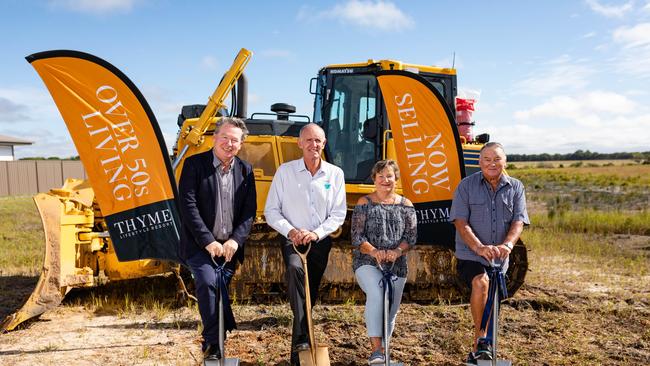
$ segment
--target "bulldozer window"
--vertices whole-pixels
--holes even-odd
[[[331,98],[328,104],[329,110],[325,113],[323,126],[326,130],[328,142],[326,148],[327,155],[332,163],[342,168],[347,182],[368,182],[371,169],[376,160],[378,131],[370,131],[379,127],[375,120],[377,105],[377,82],[374,75],[339,75],[334,78],[332,87]]]

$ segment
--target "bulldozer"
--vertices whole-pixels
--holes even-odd
[[[243,72],[252,55],[250,51],[242,49],[206,104],[183,106],[178,118],[178,133],[171,158],[173,174],[178,181],[186,157],[211,149],[216,122],[223,116],[235,116],[245,119],[249,133],[238,156],[253,165],[257,192],[257,214],[246,247],[245,259],[232,280],[230,292],[236,300],[263,301],[283,295],[285,287],[281,243],[283,238],[266,224],[263,213],[266,199],[275,171],[281,163],[302,157],[297,145],[300,128],[308,123],[317,123],[325,131],[327,140],[323,158],[342,168],[345,174],[348,214],[342,227],[332,235],[333,243],[328,266],[322,283],[321,300],[325,302],[340,302],[363,297],[352,271],[352,246],[350,242],[350,224],[351,212],[358,198],[375,190],[369,173],[375,162],[382,159],[396,159],[396,146],[377,76],[386,71],[404,71],[416,74],[440,95],[447,110],[455,111],[457,91],[456,69],[405,63],[394,60],[369,60],[357,63],[328,65],[320,69],[310,83],[310,92],[314,97],[313,116],[299,115],[291,104],[277,102],[271,106],[271,113],[247,113],[247,80]],[[90,181],[67,178],[63,187],[34,195],[34,201],[42,220],[45,237],[45,254],[42,272],[35,289],[20,309],[6,318],[0,325],[1,331],[10,331],[23,322],[59,305],[67,293],[74,288],[92,288],[112,282],[175,272],[182,285],[179,263],[156,259],[119,261],[102,211]],[[427,303],[452,303],[467,302],[469,293],[457,278],[452,235],[419,236],[417,245],[408,255],[409,272],[403,301]],[[509,293],[514,294],[524,281],[528,266],[525,244],[520,240],[512,250],[507,284]],[[460,137],[464,174],[470,174],[479,170],[478,160],[480,147],[490,139],[485,133],[474,139]],[[453,225],[444,223],[450,229],[453,234]]]

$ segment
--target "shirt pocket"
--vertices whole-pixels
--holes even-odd
[[[485,199],[481,198],[470,198],[469,203],[469,219],[470,225],[473,223],[482,223],[488,221],[488,212],[489,208],[487,204]]]
[[[503,197],[502,195],[503,209],[503,219],[505,223],[509,223],[512,221],[514,213],[514,208],[513,197],[512,197],[508,195],[504,195]]]

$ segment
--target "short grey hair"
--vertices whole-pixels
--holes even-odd
[[[227,124],[241,129],[242,133],[241,141],[243,142],[249,133],[246,125],[243,119],[234,117],[222,117],[217,123],[214,131],[214,135],[218,134],[221,127]]]
[[[489,142],[487,143],[481,147],[480,152],[479,150],[480,155],[482,154],[484,150],[492,148],[499,148],[503,151],[504,155],[506,154],[502,144],[498,142]]]

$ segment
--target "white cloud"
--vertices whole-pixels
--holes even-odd
[[[13,122],[29,119],[29,117],[23,113],[26,111],[26,106],[19,104],[15,103],[9,99],[0,96],[0,123]]]
[[[343,24],[350,24],[365,29],[383,31],[399,31],[412,28],[415,24],[414,20],[402,11],[393,3],[389,1],[377,0],[350,0],[342,4],[337,4],[332,8],[321,12],[313,11],[310,7],[304,6],[299,10],[297,17],[300,20],[317,20],[321,19],[336,20]]]
[[[646,139],[636,137],[647,136],[650,128],[650,116],[649,109],[624,95],[605,91],[593,91],[583,95],[561,96],[554,97],[545,102],[526,110],[521,110],[514,113],[514,123],[506,126],[502,124],[494,125],[486,123],[484,127],[494,136],[498,136],[507,147],[519,153],[544,152],[570,152],[579,149],[603,152],[648,150]]]
[[[46,121],[56,119],[62,120],[51,97],[45,88],[0,88],[0,126],[4,122],[14,122],[19,119],[23,121]]]
[[[556,94],[563,92],[579,90],[587,86],[590,78],[595,72],[592,67],[580,60],[574,60],[565,55],[540,65],[540,67],[532,72],[531,76],[514,84],[514,90],[520,93],[537,96],[544,96]]]
[[[650,23],[641,23],[631,27],[621,27],[614,30],[613,35],[613,40],[626,48],[630,48],[646,46],[650,45]]]
[[[650,78],[650,49],[646,48],[640,48],[642,49],[624,50],[618,58],[617,65],[618,69],[635,77],[640,78]]]
[[[641,23],[628,27],[626,26],[615,29],[612,34],[612,38],[615,43],[621,46],[620,53],[616,56],[615,65],[618,69],[635,77],[646,78],[650,77],[650,23]]]
[[[597,33],[592,31],[582,35],[581,38],[583,39],[587,39],[595,37],[597,34]]]
[[[524,123],[504,124],[486,124],[485,128],[493,138],[498,136],[498,141],[504,144],[507,153],[566,153],[575,151],[579,149],[600,152],[622,152],[647,151],[647,141],[633,136],[647,136],[647,132],[650,127],[650,114],[645,114],[637,117],[614,118],[597,128],[591,128],[581,125],[569,123],[550,129],[543,120]]]
[[[591,122],[595,120],[600,120],[599,116],[608,115],[626,115],[634,113],[637,108],[637,104],[625,96],[617,93],[602,91],[595,91],[577,96],[557,96],[552,98],[546,102],[527,110],[516,111],[514,114],[515,119],[520,120],[526,120],[542,117],[564,119],[569,119],[582,124],[592,124],[587,122]]]
[[[53,127],[52,129],[40,127],[26,130],[21,128],[6,129],[1,132],[3,134],[27,140],[33,142],[33,145],[15,146],[15,155],[17,159],[28,157],[52,157],[67,158],[78,155],[75,147],[69,134],[64,126],[61,127],[66,134],[60,135],[55,132],[57,128]]]
[[[63,8],[72,11],[84,13],[99,14],[118,12],[127,13],[131,11],[137,3],[143,0],[50,0],[50,4],[55,7]]]
[[[623,18],[626,13],[633,9],[634,3],[633,1],[629,1],[621,5],[605,5],[596,0],[586,0],[587,5],[591,8],[591,10],[606,17],[615,18]]]

